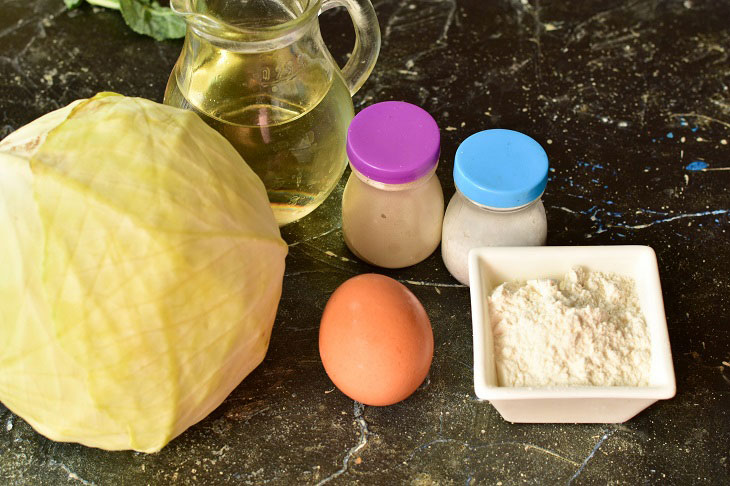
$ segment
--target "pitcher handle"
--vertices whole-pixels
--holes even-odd
[[[373,69],[379,53],[381,41],[379,24],[373,6],[369,0],[323,0],[321,6],[320,13],[335,7],[342,6],[347,9],[355,28],[355,44],[350,58],[342,70],[343,77],[351,95],[355,94],[364,83]]]

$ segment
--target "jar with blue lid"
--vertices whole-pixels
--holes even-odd
[[[537,246],[545,244],[547,233],[547,220],[541,197],[546,187],[548,174],[548,157],[541,145],[532,138],[517,131],[502,129],[490,129],[473,134],[461,143],[456,153],[454,165],[454,179],[456,191],[449,203],[444,217],[441,247],[443,260],[450,273],[463,284],[469,285],[468,262],[468,253],[473,248],[485,246]]]

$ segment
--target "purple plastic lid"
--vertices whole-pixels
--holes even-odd
[[[405,102],[389,101],[369,106],[356,115],[349,126],[347,138],[347,154],[352,167],[369,179],[388,184],[399,184],[411,182],[425,175],[434,168],[438,161],[440,150],[440,135],[438,126],[431,115],[418,106]]]

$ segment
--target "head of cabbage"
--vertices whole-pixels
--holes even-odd
[[[153,453],[212,411],[264,359],[281,292],[287,246],[282,240],[262,183],[228,142],[193,113],[144,100],[104,92],[89,100],[80,100],[24,126],[0,142],[0,368],[0,401],[46,437],[112,450],[127,449]]]

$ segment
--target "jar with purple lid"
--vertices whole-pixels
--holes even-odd
[[[400,268],[416,264],[428,257],[439,246],[444,210],[444,200],[441,185],[435,174],[440,153],[440,132],[435,120],[422,108],[405,102],[388,101],[375,104],[363,109],[352,121],[348,129],[347,153],[352,171],[344,191],[342,202],[342,222],[345,243],[357,257],[373,265],[388,268]]]

